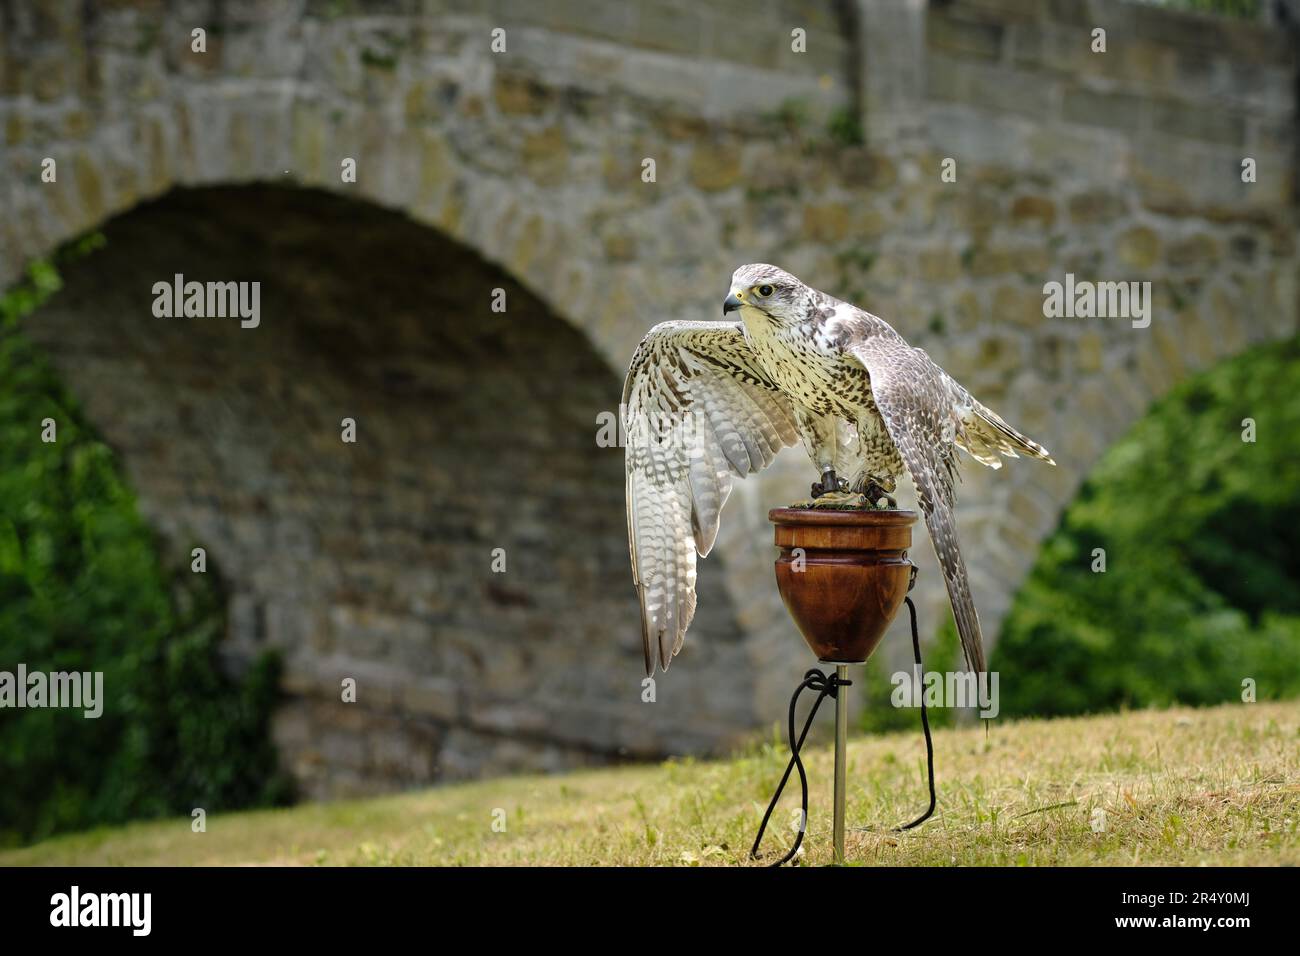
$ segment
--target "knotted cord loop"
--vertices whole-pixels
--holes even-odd
[[[826,674],[815,668],[806,672],[803,680],[792,695],[788,717],[788,736],[791,752],[791,757],[781,780],[765,813],[750,853],[752,859],[760,859],[759,850],[766,828],[793,770],[797,768],[800,776],[802,816],[798,833],[792,846],[785,856],[769,866],[778,867],[786,863],[796,855],[802,843],[807,826],[808,816],[808,786],[806,772],[800,756],[800,752],[821,703],[828,697],[836,698],[839,686],[850,686],[852,681],[840,678],[834,673]],[[795,732],[795,717],[798,700],[804,690],[816,690],[818,694],[805,721],[802,731],[796,741]]]

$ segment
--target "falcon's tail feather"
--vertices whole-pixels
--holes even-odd
[[[931,506],[923,509],[930,538],[942,570],[961,644],[968,666],[977,673],[986,672],[987,666],[982,641],[982,632],[970,589],[966,567],[957,542],[953,510],[950,504],[941,499],[933,502]]]
[[[1002,466],[998,454],[1016,458],[1021,454],[1056,465],[1048,450],[1010,425],[995,412],[972,399],[972,406],[964,417],[965,433],[961,444],[978,461],[996,469]]]

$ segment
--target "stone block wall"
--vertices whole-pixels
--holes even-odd
[[[1223,357],[1297,331],[1296,35],[1283,25],[1234,23],[1123,2],[1020,0],[600,4],[575,0],[107,3],[57,2],[0,5],[0,284],[62,241],[103,227],[110,247],[69,277],[69,290],[31,323],[133,478],[148,516],[177,547],[204,540],[232,585],[231,660],[266,642],[289,652],[288,705],[278,729],[287,758],[311,794],[347,793],[485,772],[719,748],[777,718],[808,656],[774,594],[766,510],[805,493],[811,472],[797,451],[736,490],[703,575],[700,618],[653,706],[642,704],[636,608],[625,562],[620,451],[594,446],[595,414],[616,409],[622,370],[644,330],[665,318],[715,319],[731,273],[743,261],[771,261],[886,318],[991,406],[1054,451],[1059,468],[1014,461],[998,473],[966,464],[958,514],[977,601],[990,640],[1045,536],[1097,458],[1168,387]],[[265,277],[268,300],[260,329],[206,328],[152,319],[148,288],[161,277],[219,266],[224,278]],[[1152,324],[1044,317],[1042,285],[1065,277],[1152,282]],[[931,631],[948,615],[933,557],[918,543],[923,623]],[[518,499],[465,489],[504,457],[527,477]],[[370,446],[340,460],[336,423],[353,406]],[[502,283],[523,306],[519,325],[501,325],[481,308]],[[363,674],[361,708],[343,713],[333,702],[339,678]],[[513,571],[495,581],[484,549],[504,538]],[[191,28],[207,29],[207,53],[190,50]],[[487,333],[510,339],[513,351],[493,356]],[[58,160],[58,182],[41,182],[44,158]],[[884,652],[907,658],[902,626]],[[341,181],[342,159],[356,160],[357,182]],[[1106,29],[1107,52],[1091,52],[1094,28]],[[1256,182],[1242,183],[1241,159],[1255,159]],[[806,31],[807,53],[791,50],[792,30]],[[488,667],[481,644],[507,649]]]

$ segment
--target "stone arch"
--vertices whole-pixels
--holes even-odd
[[[641,702],[639,629],[624,540],[621,451],[596,446],[596,414],[616,402],[620,382],[578,333],[505,273],[438,233],[397,214],[317,191],[263,186],[225,186],[174,191],[106,223],[106,248],[68,267],[63,290],[25,321],[24,330],[50,354],[66,384],[123,463],[146,516],[173,549],[204,545],[230,593],[227,655],[235,665],[266,647],[284,654],[286,700],[275,721],[282,754],[307,793],[321,797],[518,769],[552,769],[619,758],[710,749],[753,726],[752,692],[730,666],[744,643],[732,604],[716,574],[704,569],[698,643],[691,665],[659,684],[655,704]],[[194,281],[260,281],[260,325],[245,330],[237,319],[155,317],[152,286],[179,273]],[[340,702],[340,681],[357,679],[357,704]],[[345,416],[357,422],[356,444],[340,440]],[[490,310],[495,288],[505,289],[507,313]],[[492,573],[493,549],[505,551],[506,573]]]
[[[1295,43],[1284,24],[1235,22],[1131,4],[1112,5],[1143,57],[1091,57],[1076,9],[1042,0],[1019,3],[825,0],[800,6],[809,30],[808,53],[787,52],[788,14],[772,7],[737,30],[724,11],[660,0],[577,18],[567,5],[510,0],[474,11],[452,0],[388,4],[375,13],[318,5],[197,4],[190,16],[213,26],[207,55],[189,53],[189,25],[143,5],[0,4],[0,146],[10,178],[0,230],[0,284],[59,242],[172,187],[263,182],[315,187],[407,213],[499,265],[586,336],[612,369],[621,370],[643,332],[661,318],[713,319],[725,279],[740,262],[770,260],[883,316],[1008,419],[1060,453],[1056,471],[1015,463],[998,474],[967,467],[959,517],[983,621],[993,634],[1044,535],[1103,445],[1209,345],[1239,322],[1242,337],[1286,334],[1296,316]],[[767,508],[807,492],[807,464],[790,452],[768,474],[739,486],[706,573],[717,566],[746,632],[743,669],[754,676],[758,713],[776,714],[805,654],[772,587]],[[1149,330],[1138,353],[1112,327],[1098,344],[1085,327],[1043,322],[1041,283],[1072,271],[1098,279],[1154,278],[1166,326]],[[927,545],[918,544],[923,627],[938,626],[949,614]],[[943,157],[960,157],[960,181],[943,184],[936,172]],[[489,52],[489,30],[507,25],[510,55]],[[59,159],[58,186],[38,181],[42,156]],[[357,183],[340,182],[342,158],[358,160]],[[1258,160],[1257,182],[1240,178],[1245,155]],[[642,182],[641,161],[657,159],[657,183]]]

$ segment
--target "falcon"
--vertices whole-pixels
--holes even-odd
[[[888,502],[901,475],[909,474],[943,575],[967,664],[978,673],[986,669],[980,627],[957,537],[953,511],[958,447],[985,466],[1001,468],[1000,456],[1026,455],[1055,465],[1047,450],[1009,425],[879,317],[808,286],[788,272],[768,264],[747,264],[734,271],[721,322],[671,321],[654,326],[636,348],[625,382],[622,407],[626,455],[626,499],[630,558],[640,604],[646,673],[653,676],[656,661],[665,672],[682,645],[696,608],[696,558],[710,553],[719,529],[720,513],[736,481],[768,466],[783,448],[801,441],[818,474],[807,507],[870,508]]]

